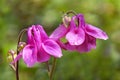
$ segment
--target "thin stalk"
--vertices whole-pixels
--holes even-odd
[[[69,14],[72,14],[76,16],[77,14],[77,13],[71,10],[69,11],[65,12],[67,13],[62,12],[65,14],[61,17],[64,18],[65,16],[69,16]]]
[[[48,72],[48,76],[50,77],[50,70],[48,61],[47,60],[46,64]]]
[[[56,58],[54,57],[52,68],[50,74],[50,80],[52,80],[53,73],[55,69],[56,63]]]
[[[71,13],[74,15],[78,15],[77,14],[75,11],[71,10],[65,13],[67,14],[67,15]]]
[[[21,41],[23,35],[27,30],[28,29],[23,29],[19,34],[18,38],[17,47],[17,56],[19,53],[18,46],[20,41]],[[16,80],[19,80],[19,61],[17,61],[16,64]]]

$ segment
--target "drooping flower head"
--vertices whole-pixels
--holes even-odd
[[[108,38],[107,34],[105,32],[98,28],[89,24],[88,24],[85,22],[83,14],[78,14],[76,15],[71,17],[71,21],[70,18],[67,22],[67,18],[63,24],[59,24],[61,25],[51,34],[50,38],[52,38],[56,40],[61,46],[63,49],[70,50],[75,50],[79,52],[87,52],[94,48],[96,48],[96,39],[100,39],[107,40]],[[66,43],[61,42],[60,39],[62,38],[65,37],[67,41]],[[66,22],[68,23],[69,21],[69,25],[66,27],[65,23]]]
[[[60,58],[62,55],[60,46],[53,40],[49,38],[41,25],[32,25],[32,26],[28,28],[27,33],[27,43],[25,47],[23,49],[19,54],[16,59],[17,60],[18,60],[22,57],[24,61],[27,65],[28,67],[32,67],[36,62],[41,62],[39,63],[44,62],[45,62],[49,60],[51,55],[52,56],[53,56],[57,58]]]

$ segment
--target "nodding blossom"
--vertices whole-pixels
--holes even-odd
[[[96,47],[96,39],[100,39],[107,40],[108,38],[107,34],[105,32],[98,28],[92,25],[85,22],[84,17],[82,14],[78,14],[70,18],[69,16],[68,18],[64,17],[63,23],[59,25],[60,26],[56,29],[54,31],[50,36],[50,38],[54,39],[55,41],[59,43],[60,46],[64,49],[72,51],[74,50],[80,52],[87,52],[91,50],[91,49],[95,49]],[[61,41],[61,38],[64,38],[64,36],[67,41],[68,42],[64,43]]]
[[[23,58],[24,62],[26,63],[28,67],[32,67],[36,62],[41,62],[39,63],[44,62],[45,62],[49,60],[50,58],[50,56],[57,57],[55,58],[60,58],[62,55],[61,49],[59,45],[53,40],[49,38],[41,25],[32,25],[32,26],[28,28],[27,33],[27,43],[25,47],[20,52],[16,58],[15,61],[20,60],[18,59]]]

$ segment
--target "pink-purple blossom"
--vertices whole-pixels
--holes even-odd
[[[50,58],[50,56],[57,57],[55,58],[60,58],[62,55],[61,49],[59,45],[54,40],[50,39],[46,33],[41,25],[32,25],[32,26],[28,28],[27,33],[27,44],[19,54],[15,60],[16,61],[18,60],[22,57],[24,61],[27,65],[28,67],[32,67],[36,62],[41,62],[39,63],[44,62],[45,62],[49,60]]]
[[[96,39],[100,39],[107,40],[108,38],[107,34],[105,32],[98,28],[92,25],[85,22],[84,17],[82,14],[78,14],[76,15],[71,17],[70,19],[70,16],[68,20],[67,18],[64,19],[62,24],[60,24],[58,28],[52,33],[49,38],[45,31],[41,25],[32,25],[32,26],[28,28],[27,33],[27,42],[26,46],[22,49],[14,61],[14,62],[20,59],[21,58],[23,58],[24,62],[26,63],[28,67],[32,67],[36,62],[43,63],[41,62],[45,62],[49,60],[51,56],[58,58],[60,58],[62,55],[61,48],[65,49],[66,50],[82,52],[87,52],[91,50],[96,48]],[[63,38],[64,38],[64,36],[67,41],[65,43],[60,40]]]
[[[87,52],[91,50],[91,49],[95,49],[96,47],[96,39],[100,39],[107,40],[108,38],[107,34],[105,32],[98,28],[92,25],[86,23],[84,19],[84,16],[82,14],[78,14],[74,16],[70,19],[72,20],[68,20],[68,21],[66,20],[67,23],[66,24],[70,23],[67,26],[63,24],[60,24],[58,28],[56,29],[55,30],[51,35],[50,38],[54,39],[55,41],[59,43],[60,46],[64,49],[69,50],[73,50],[71,51],[75,50],[79,52]],[[62,39],[64,36],[67,41],[68,42],[64,43],[61,41],[61,37]],[[65,23],[64,21],[63,23]]]

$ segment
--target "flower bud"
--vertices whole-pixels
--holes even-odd
[[[9,50],[8,53],[7,58],[8,62],[12,62],[15,58],[17,55],[16,51],[12,50]]]
[[[19,42],[18,49],[18,51],[20,51],[25,47],[26,43],[24,42]]]
[[[67,27],[69,26],[71,19],[72,18],[66,15],[64,15],[64,17],[62,19],[64,26]]]

